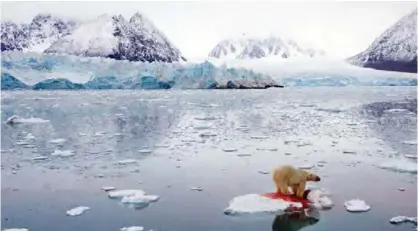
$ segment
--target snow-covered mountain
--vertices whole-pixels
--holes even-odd
[[[107,57],[122,60],[155,62],[153,61],[169,62],[173,62],[181,60],[185,60],[180,51],[166,38],[164,34],[160,31],[147,19],[143,15],[136,13],[127,21],[121,16],[117,16],[103,15],[94,20],[82,24],[69,35],[63,37],[46,49],[44,53],[57,53],[91,57]]]
[[[405,16],[388,29],[381,35],[364,51],[355,56],[348,59],[348,62],[357,65],[382,70],[417,73],[417,10]]]
[[[285,59],[297,57],[306,57],[323,56],[325,51],[310,49],[305,49],[300,47],[297,43],[292,40],[285,40],[278,37],[258,38],[252,38],[244,37],[237,39],[230,39],[224,40],[217,44],[212,50],[209,55],[209,57],[216,58],[239,59],[255,59],[273,56],[279,57]]]
[[[64,20],[49,14],[37,14],[29,24],[19,24],[9,21],[1,21],[1,51],[15,50],[44,52],[43,51],[47,48],[54,42],[60,38],[71,33],[76,26],[76,22],[69,20]]]

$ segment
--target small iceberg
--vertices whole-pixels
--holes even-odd
[[[148,195],[142,190],[117,190],[119,191],[115,191],[109,192],[108,197],[112,199],[120,199],[121,203],[127,205],[132,206],[136,208],[143,208],[148,206],[151,202],[155,202],[159,200],[160,197],[156,195]]]
[[[347,211],[352,212],[365,212],[369,210],[370,210],[371,207],[365,203],[365,201],[358,199],[352,199],[354,200],[346,201],[344,204],[345,207]]]
[[[50,155],[54,156],[67,157],[73,156],[75,155],[75,151],[71,150],[56,150]]]
[[[70,210],[66,211],[66,214],[69,216],[77,216],[81,215],[84,211],[91,209],[89,207],[81,206],[79,207],[77,207]]]
[[[129,227],[124,227],[119,230],[121,231],[143,231],[144,229],[143,227],[139,226],[133,226]]]
[[[416,225],[418,220],[418,218],[416,217],[399,216],[395,216],[397,217],[394,217],[390,219],[390,223],[395,224],[397,224],[405,222],[410,222]]]
[[[117,191],[109,192],[108,197],[112,199],[121,199],[126,196],[131,196],[139,194],[139,195],[143,195],[146,193],[142,190],[119,190]]]
[[[59,145],[64,143],[65,141],[66,143],[66,139],[61,138],[57,138],[57,139],[50,140],[49,143],[55,144]]]
[[[240,196],[234,198],[229,202],[229,206],[224,210],[224,214],[229,215],[240,215],[258,213],[280,213],[278,214],[284,213],[287,208],[291,207],[302,208],[302,204],[298,202],[288,202],[283,200],[277,199],[272,199],[262,196],[258,194],[250,194],[246,195]]]
[[[36,123],[45,123],[49,122],[49,120],[45,120],[40,118],[23,118],[19,116],[15,115],[13,115],[7,119],[5,123],[8,124],[16,124],[29,123],[27,124]]]

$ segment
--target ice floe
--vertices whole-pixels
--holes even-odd
[[[239,196],[232,199],[229,203],[229,206],[223,211],[227,215],[236,215],[258,213],[282,213],[290,207],[302,208],[302,204],[298,202],[288,202],[283,200],[277,199],[272,199],[262,196],[258,194],[246,194],[248,195]]]
[[[303,165],[299,165],[298,168],[301,169],[311,169],[315,167],[315,165],[311,164],[301,164]]]
[[[330,194],[330,193],[322,189],[312,189],[310,193],[307,195],[307,199],[313,204],[311,205],[318,209],[329,209],[333,207],[334,205],[331,199],[329,198]]]
[[[398,191],[405,191],[405,188],[398,188]]]
[[[350,150],[343,150],[343,153],[346,154],[356,154],[356,151]]]
[[[365,203],[365,201],[358,199],[352,199],[354,200],[345,201],[344,205],[347,211],[352,212],[365,212],[369,210],[370,210],[371,207]]]
[[[55,144],[59,144],[57,145],[62,144],[67,141],[65,140],[67,139],[60,138],[56,138],[58,139],[53,139],[49,141],[50,143]]]
[[[45,123],[49,122],[49,120],[45,120],[40,118],[33,118],[35,117],[29,118],[23,118],[19,116],[15,115],[13,115],[7,119],[5,123],[10,124],[17,124],[26,123],[30,124],[31,123]]]
[[[249,153],[240,153],[242,154],[237,154],[238,157],[247,157],[253,155]]]
[[[256,136],[251,136],[251,139],[268,139],[269,137],[268,136],[258,135]]]
[[[227,148],[223,148],[223,151],[226,152],[235,152],[238,150],[235,148],[229,147]]]
[[[31,160],[35,161],[39,161],[48,159],[48,156],[38,156],[36,157],[35,157]]]
[[[410,222],[416,224],[417,224],[418,218],[416,217],[399,216],[395,216],[397,217],[394,217],[390,219],[390,223],[395,224],[397,224],[405,222]]]
[[[110,186],[104,186],[103,185],[102,190],[107,191],[111,191],[116,189],[116,187]]]
[[[417,173],[417,164],[414,162],[409,161],[405,160],[392,160],[387,162],[386,162],[376,165],[378,167],[384,169],[398,172]]]
[[[70,216],[77,216],[81,215],[84,211],[88,210],[91,208],[84,206],[79,206],[81,207],[77,207],[70,210],[66,211],[66,214]]]
[[[142,149],[137,151],[140,153],[143,154],[148,154],[153,152],[153,150],[147,149]]]
[[[190,190],[195,191],[203,191],[203,188],[199,187],[193,187],[191,188],[190,189]]]
[[[156,195],[150,195],[146,194],[143,190],[120,190],[116,191],[113,191],[109,192],[108,197],[112,199],[119,199],[121,203],[126,205],[135,207],[136,208],[143,208],[148,206],[151,202],[155,202],[159,200],[160,197]]]
[[[112,199],[121,199],[126,196],[140,195],[144,195],[146,193],[142,190],[117,190],[119,191],[115,191],[109,192],[108,197]]]
[[[411,140],[407,141],[403,141],[402,143],[404,144],[411,145],[417,145],[417,141],[415,140]]]
[[[53,156],[68,157],[75,155],[75,151],[71,150],[55,150],[51,155]]]
[[[144,227],[138,226],[133,226],[129,227],[124,227],[119,230],[121,231],[143,231],[144,229]]]
[[[118,164],[121,165],[125,165],[130,164],[137,163],[137,160],[133,159],[124,159],[126,160],[122,160],[118,161]]]
[[[264,175],[271,173],[269,171],[261,170],[259,170],[258,173],[262,174],[266,174]]]
[[[4,231],[29,231],[29,229],[23,228],[11,228],[7,229],[2,230]]]
[[[406,154],[408,155],[404,155],[404,157],[411,159],[417,159],[417,155],[410,155]]]

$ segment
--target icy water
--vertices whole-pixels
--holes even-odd
[[[415,230],[414,224],[391,225],[388,220],[396,215],[417,216],[417,202],[416,159],[403,157],[416,154],[416,87],[338,88],[294,88],[261,90],[189,91],[106,91],[2,92],[2,121],[15,114],[25,118],[40,118],[48,121],[44,123],[27,123],[11,126],[2,122],[2,183],[2,228],[27,228],[32,231],[117,230],[129,226],[142,226],[147,230],[193,231],[260,230],[336,230],[340,231],[363,230]],[[222,213],[232,198],[240,195],[273,191],[274,187],[269,172],[279,164],[313,165],[312,171],[321,176],[322,180],[317,185],[330,191],[335,205],[331,210],[319,211],[319,220],[269,215],[226,216]],[[119,189],[141,189],[150,194],[161,196],[160,200],[144,208],[132,208],[108,197],[102,186],[113,186]],[[344,201],[358,198],[364,200],[372,209],[364,213],[348,213],[344,207]],[[76,217],[67,216],[66,211],[78,206],[89,206],[89,210]],[[399,168],[394,170],[377,168],[381,163]],[[412,166],[415,173],[403,172]],[[202,191],[190,189],[201,186]]]

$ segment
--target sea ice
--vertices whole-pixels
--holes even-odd
[[[223,211],[227,215],[235,215],[257,213],[283,213],[287,208],[291,207],[302,208],[302,204],[297,202],[288,202],[283,200],[277,199],[272,199],[262,196],[258,194],[249,194],[247,195],[239,196],[232,199],[229,203],[229,206]]]
[[[145,192],[142,190],[117,190],[119,191],[115,191],[109,192],[108,197],[112,199],[120,199],[126,196],[143,195],[145,195]]]
[[[263,170],[259,170],[258,173],[263,174],[268,174],[271,172]]]
[[[128,204],[148,204],[151,202],[156,202],[159,198],[159,196],[155,195],[154,195],[135,194],[131,195],[125,196],[121,199],[121,203]]]
[[[352,199],[354,200],[346,201],[345,201],[344,205],[347,211],[352,212],[365,212],[369,210],[370,210],[370,206],[365,203],[365,201],[358,199]]]
[[[56,150],[50,155],[54,156],[67,157],[75,155],[75,151],[71,150]]]
[[[310,169],[314,168],[314,165],[312,164],[302,164],[304,165],[299,165],[298,168],[301,169]]]
[[[36,157],[35,157],[31,160],[37,161],[44,160],[48,159],[48,156],[38,156]]]
[[[397,224],[405,222],[410,222],[416,224],[417,224],[418,218],[416,217],[399,216],[395,216],[397,217],[394,217],[390,219],[390,223],[395,224]]]
[[[55,144],[61,144],[65,142],[67,140],[62,138],[56,138],[58,139],[53,139],[49,141],[50,143]]]
[[[259,135],[257,136],[251,136],[251,139],[267,139],[270,137],[266,136]]]
[[[356,154],[356,151],[350,150],[343,150],[343,153],[346,154]]]
[[[137,160],[133,159],[124,159],[126,160],[122,160],[118,161],[119,166],[120,165],[124,165],[128,164],[137,163]]]
[[[79,207],[77,207],[70,210],[66,211],[67,215],[72,216],[77,216],[81,215],[84,211],[91,209],[89,207],[81,206]]]
[[[403,156],[407,157],[405,158],[416,159],[417,159],[417,155],[407,155],[409,154]]]
[[[7,229],[2,230],[4,231],[29,231],[29,229],[23,228],[11,228]]]
[[[139,226],[133,226],[129,227],[124,227],[119,230],[121,231],[143,231],[144,229],[143,227]]]
[[[307,195],[307,199],[311,202],[314,207],[318,209],[328,209],[332,208],[334,204],[333,203],[329,197],[330,193],[324,190],[320,189],[311,189],[311,192]]]
[[[49,120],[45,120],[40,118],[23,118],[19,116],[15,115],[14,115],[10,117],[6,120],[7,125],[8,124],[12,124],[31,123],[45,123],[49,122]]]
[[[238,157],[245,157],[253,155],[248,153],[243,153],[241,154],[237,154]]]
[[[191,188],[190,189],[190,190],[195,191],[203,191],[203,188],[199,187],[193,187]]]
[[[153,150],[147,149],[142,149],[137,151],[140,153],[143,154],[148,154],[153,152]]]
[[[27,140],[31,140],[35,139],[35,136],[32,135],[34,134],[28,133],[25,137],[24,139]]]
[[[110,186],[104,186],[103,185],[102,190],[107,191],[111,191],[116,189],[116,187]]]
[[[415,162],[411,162],[406,160],[394,160],[390,161],[376,165],[376,166],[380,168],[394,171],[399,172],[417,173],[417,165]]]
[[[411,140],[407,141],[403,141],[402,143],[404,144],[411,145],[417,145],[417,141],[415,140]]]
[[[223,148],[223,151],[226,152],[236,152],[237,150],[238,149],[234,148],[230,147],[232,148]]]

